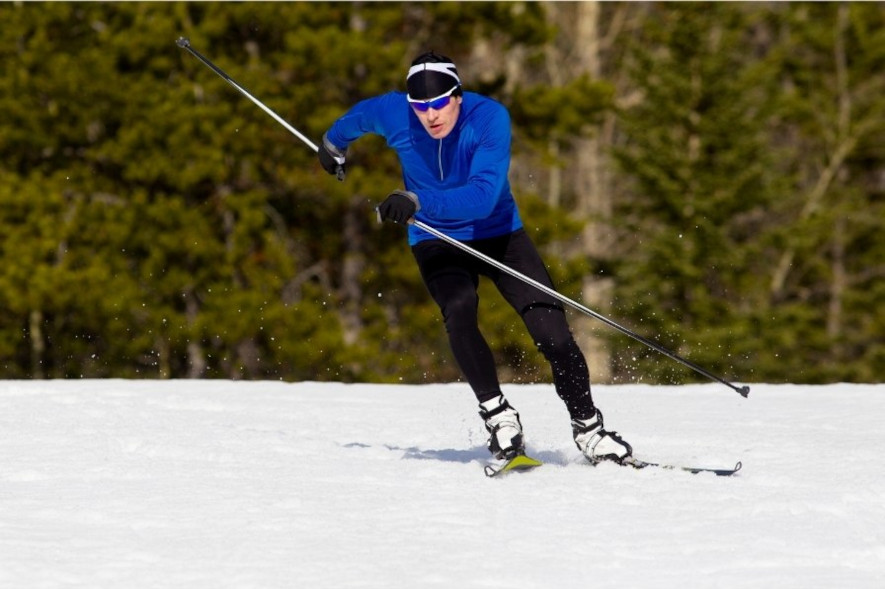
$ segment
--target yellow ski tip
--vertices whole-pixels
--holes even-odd
[[[541,461],[535,459],[525,455],[517,455],[499,468],[495,468],[487,465],[485,469],[487,476],[492,477],[509,472],[528,470],[544,465]]]

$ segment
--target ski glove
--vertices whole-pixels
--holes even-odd
[[[326,134],[324,134],[322,142],[318,149],[318,157],[322,166],[329,174],[336,175],[339,180],[344,180],[345,172],[345,159],[346,149],[343,151],[329,141]]]
[[[395,190],[377,207],[377,211],[379,222],[389,220],[399,224],[408,224],[411,219],[420,208],[420,204],[417,195],[413,192],[401,190]]]

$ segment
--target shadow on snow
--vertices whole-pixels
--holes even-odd
[[[478,462],[485,463],[494,460],[485,446],[478,446],[468,449],[423,449],[416,447],[405,448],[386,444],[383,447],[390,451],[403,453],[402,459],[421,460],[435,460],[444,462],[463,463]],[[564,466],[573,461],[563,451],[543,451],[533,452],[530,448],[527,454],[547,464],[552,464]],[[342,445],[346,448],[370,448],[373,446],[357,442]]]

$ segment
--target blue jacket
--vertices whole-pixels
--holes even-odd
[[[493,100],[475,93],[465,92],[456,124],[449,135],[439,141],[430,137],[408,103],[404,92],[393,92],[361,101],[335,122],[326,135],[328,140],[343,150],[353,141],[368,132],[383,136],[389,146],[396,150],[401,164],[405,188],[418,196],[420,209],[415,218],[458,240],[465,241],[499,236],[518,230],[522,224],[510,187],[508,176],[510,161],[511,131],[509,114],[504,106]],[[434,237],[419,229],[409,226],[409,244],[414,244]]]

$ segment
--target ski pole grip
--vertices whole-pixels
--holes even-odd
[[[336,176],[339,182],[340,181],[344,181],[345,177],[345,170],[343,166],[339,165],[336,168]]]

